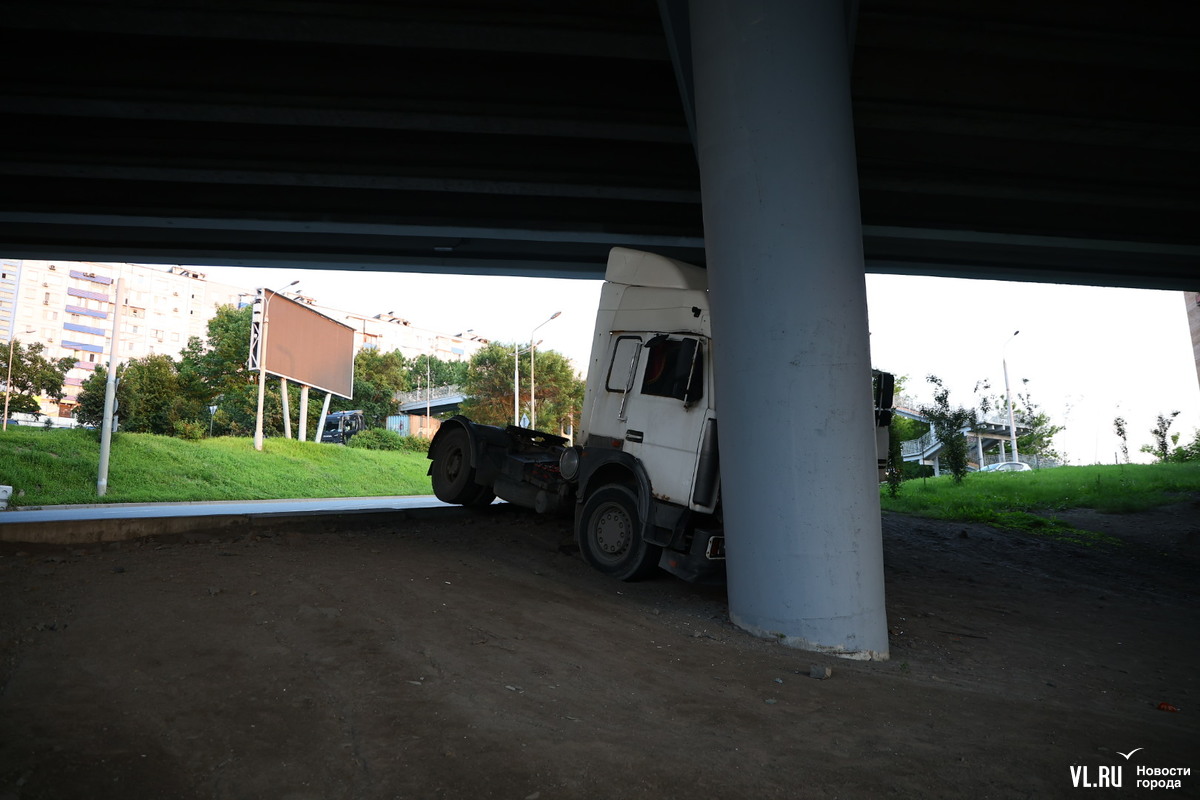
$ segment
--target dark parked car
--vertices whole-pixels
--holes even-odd
[[[325,418],[325,423],[321,439],[322,443],[331,443],[346,444],[351,437],[365,428],[365,422],[362,410],[352,410],[330,413]]]

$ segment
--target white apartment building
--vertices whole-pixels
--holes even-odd
[[[80,386],[98,365],[109,361],[117,278],[124,278],[124,298],[118,356],[121,361],[162,353],[177,359],[190,336],[206,339],[208,323],[220,305],[242,306],[254,301],[256,289],[210,281],[198,268],[114,263],[0,259],[0,334],[5,344],[15,338],[23,342],[39,341],[46,345],[46,355],[51,358],[72,357],[75,362],[65,381],[62,403],[42,402],[42,412],[62,424],[69,424]],[[355,352],[364,347],[375,347],[386,352],[398,350],[409,360],[425,353],[446,361],[467,360],[488,341],[466,333],[450,335],[414,326],[391,312],[367,315],[321,306],[308,296],[288,294],[329,317],[356,328]]]
[[[355,328],[355,352],[365,347],[373,347],[385,352],[399,350],[405,358],[411,360],[422,355],[429,355],[448,362],[469,360],[471,356],[490,341],[477,335],[470,331],[448,334],[413,325],[407,320],[389,311],[369,316],[335,309],[318,304],[306,296],[287,295],[310,305],[323,314]]]
[[[43,402],[43,413],[67,421],[77,403],[77,390],[98,364],[107,363],[111,352],[112,326],[117,280],[124,279],[123,311],[117,356],[122,360],[163,353],[177,359],[190,336],[206,337],[207,324],[220,304],[237,304],[248,296],[244,288],[210,281],[195,269],[115,263],[21,260],[0,261],[0,286],[11,290],[0,289],[0,303],[12,296],[13,305],[0,307],[0,331],[23,342],[41,341],[49,358],[73,357],[76,363],[66,376],[64,399],[58,404]]]

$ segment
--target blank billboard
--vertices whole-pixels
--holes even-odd
[[[266,371],[274,375],[346,398],[352,398],[354,359],[354,328],[330,318],[305,305],[269,290],[264,290],[266,315]]]

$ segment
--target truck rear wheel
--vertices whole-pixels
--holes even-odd
[[[434,451],[431,475],[433,490],[438,499],[448,503],[463,505],[483,504],[482,500],[487,496],[487,502],[491,502],[490,491],[474,482],[475,471],[470,464],[470,438],[466,430],[457,426],[440,438]]]
[[[654,571],[661,555],[661,548],[647,543],[641,535],[641,527],[635,494],[625,486],[614,484],[602,487],[590,496],[583,507],[577,532],[577,539],[583,559],[599,571],[621,580],[630,581],[645,577]]]

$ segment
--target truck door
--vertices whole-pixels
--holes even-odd
[[[705,339],[696,335],[661,335],[626,338],[614,352],[616,359],[625,359],[625,391],[618,412],[619,429],[624,441],[623,449],[641,461],[650,477],[653,493],[657,498],[685,506],[689,504],[699,448],[708,415],[705,399],[707,346]],[[618,374],[622,366],[613,361]],[[610,392],[613,376],[610,372]]]

